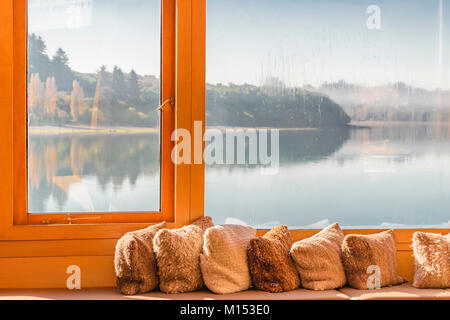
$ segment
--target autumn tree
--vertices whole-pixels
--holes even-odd
[[[33,73],[35,74],[31,74],[30,79],[28,90],[28,106],[30,109],[41,106],[43,101],[44,87],[44,86],[39,77],[39,73]]]
[[[105,66],[101,66],[101,67],[97,74],[97,78],[96,89],[94,98],[92,111],[91,118],[91,126],[92,128],[96,128],[98,124],[98,116],[100,104],[101,87],[105,77],[106,77],[106,68]]]
[[[46,82],[45,99],[44,104],[45,110],[45,114],[50,116],[50,117],[54,119],[56,113],[57,107],[57,89],[54,77],[48,77]]]
[[[79,117],[82,113],[83,109],[82,110],[83,105],[84,95],[83,88],[81,88],[78,81],[74,79],[73,84],[73,89],[71,94],[71,98],[70,109],[72,117],[75,122],[77,122]]]

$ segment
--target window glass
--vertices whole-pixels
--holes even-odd
[[[36,213],[160,211],[160,113],[154,110],[159,106],[160,88],[160,65],[161,5],[159,0],[28,0],[28,11],[28,212]]]
[[[216,153],[207,154],[205,212],[219,223],[246,223],[259,227],[269,227],[281,223],[300,228],[320,228],[336,221],[346,227],[450,227],[450,54],[450,3],[440,0],[381,0],[377,1],[355,0],[278,0],[210,0],[207,9],[207,82],[206,129],[244,128],[246,157],[245,163],[227,163],[225,155],[233,150],[226,147],[225,136],[211,133],[216,139],[223,139],[223,164],[217,161]],[[259,157],[257,163],[251,163],[252,139],[245,128],[279,128],[279,140],[268,140],[268,144],[278,141],[280,146],[271,150],[279,153],[279,167],[269,175],[260,169],[264,166]]]

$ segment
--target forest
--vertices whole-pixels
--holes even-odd
[[[158,125],[159,113],[155,110],[159,104],[160,83],[158,77],[151,75],[139,75],[132,69],[128,74],[116,66],[109,72],[105,66],[100,66],[96,73],[82,73],[72,70],[69,65],[69,57],[63,49],[59,48],[52,57],[48,56],[45,41],[39,36],[31,34],[28,38],[28,117],[30,126],[50,126],[81,125],[95,128],[99,126],[109,127],[113,126],[154,127]],[[217,126],[267,127],[294,128],[345,127],[350,121],[349,117],[339,105],[325,95],[300,88],[287,88],[275,78],[269,78],[262,86],[226,84],[207,84],[206,99],[206,125]]]

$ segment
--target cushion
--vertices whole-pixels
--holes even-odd
[[[346,236],[343,242],[342,249],[343,263],[349,285],[354,288],[359,289],[371,289],[377,286],[381,287],[400,284],[406,281],[397,274],[396,249],[394,234],[394,230],[389,230],[378,233],[367,235],[351,234]],[[367,281],[376,280],[377,272],[379,269],[379,282],[375,283],[374,287],[368,287]]]
[[[311,237],[298,241],[293,245],[290,252],[300,276],[303,287],[308,289],[317,290],[329,290],[341,287],[346,284],[346,277],[342,261],[341,252],[341,248],[344,238],[344,234],[337,222],[316,234]]]
[[[446,236],[437,233],[415,232],[412,239],[412,246],[415,263],[415,270],[413,286],[419,288],[450,288],[450,233]]]
[[[293,241],[287,226],[283,225],[274,228],[268,232],[263,236],[252,239],[249,244],[247,253],[250,272],[254,285],[258,289],[270,292],[280,292],[293,290],[299,287],[300,281],[297,271],[290,255],[290,248]]]
[[[203,282],[200,267],[199,258],[202,250],[203,242],[203,234],[206,228],[214,226],[210,217],[204,217],[191,224],[178,229],[163,229],[157,232],[153,240],[154,250],[156,257],[159,270],[160,284],[160,290],[167,293],[179,293],[193,291],[203,288]]]
[[[153,237],[158,231],[167,225],[163,222],[144,229],[127,233],[118,240],[115,250],[114,262],[117,286],[120,292],[127,295],[132,295],[153,290],[158,286],[158,279],[156,266],[156,262],[153,251],[152,246]]]
[[[248,289],[251,285],[251,280],[247,260],[247,247],[250,240],[256,236],[256,229],[250,226],[238,225],[223,225],[210,228],[204,233],[203,252],[200,257],[200,264],[204,282],[207,288],[213,292],[219,294],[226,294],[233,293]]]

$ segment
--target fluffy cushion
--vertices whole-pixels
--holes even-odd
[[[413,286],[419,288],[450,288],[450,232],[446,237],[440,234],[421,232],[414,232],[412,240],[413,240],[412,245],[415,262],[415,270]]]
[[[214,293],[223,294],[234,293],[248,289],[251,285],[251,280],[247,260],[247,247],[250,240],[256,236],[256,229],[250,226],[236,225],[223,225],[210,228],[204,233],[203,252],[200,257],[201,269],[205,285]]]
[[[152,247],[152,241],[154,236],[158,231],[167,225],[163,222],[138,231],[129,232],[119,239],[116,245],[115,252],[114,262],[117,286],[121,293],[131,295],[142,293],[153,290],[158,286],[158,279],[155,259]]]
[[[382,232],[368,235],[361,235],[353,234],[345,236],[342,246],[342,254],[344,267],[349,285],[354,288],[359,289],[370,289],[367,284],[369,277],[373,278],[375,272],[368,267],[373,266],[377,266],[380,272],[379,285],[382,287],[404,283],[406,281],[397,274],[396,249],[394,234],[394,230],[390,230]]]
[[[299,241],[294,244],[291,249],[291,254],[301,278],[302,286],[309,289],[316,290],[329,290],[341,287],[346,284],[346,277],[341,256],[341,248],[344,238],[344,234],[339,225],[335,223],[311,237]]]
[[[161,291],[168,293],[179,293],[193,291],[197,290],[203,287],[203,282],[201,274],[199,258],[202,250],[203,242],[203,234],[206,228],[214,226],[210,217],[205,217],[198,220],[192,224],[178,229],[164,229],[159,231],[155,236],[153,240],[154,250],[157,260],[157,264],[159,269],[160,285]]]
[[[274,228],[263,236],[252,239],[249,244],[247,253],[250,272],[254,285],[258,289],[270,292],[280,292],[293,290],[299,287],[300,281],[297,271],[290,255],[290,248],[293,241],[291,235],[286,226],[282,225]]]

